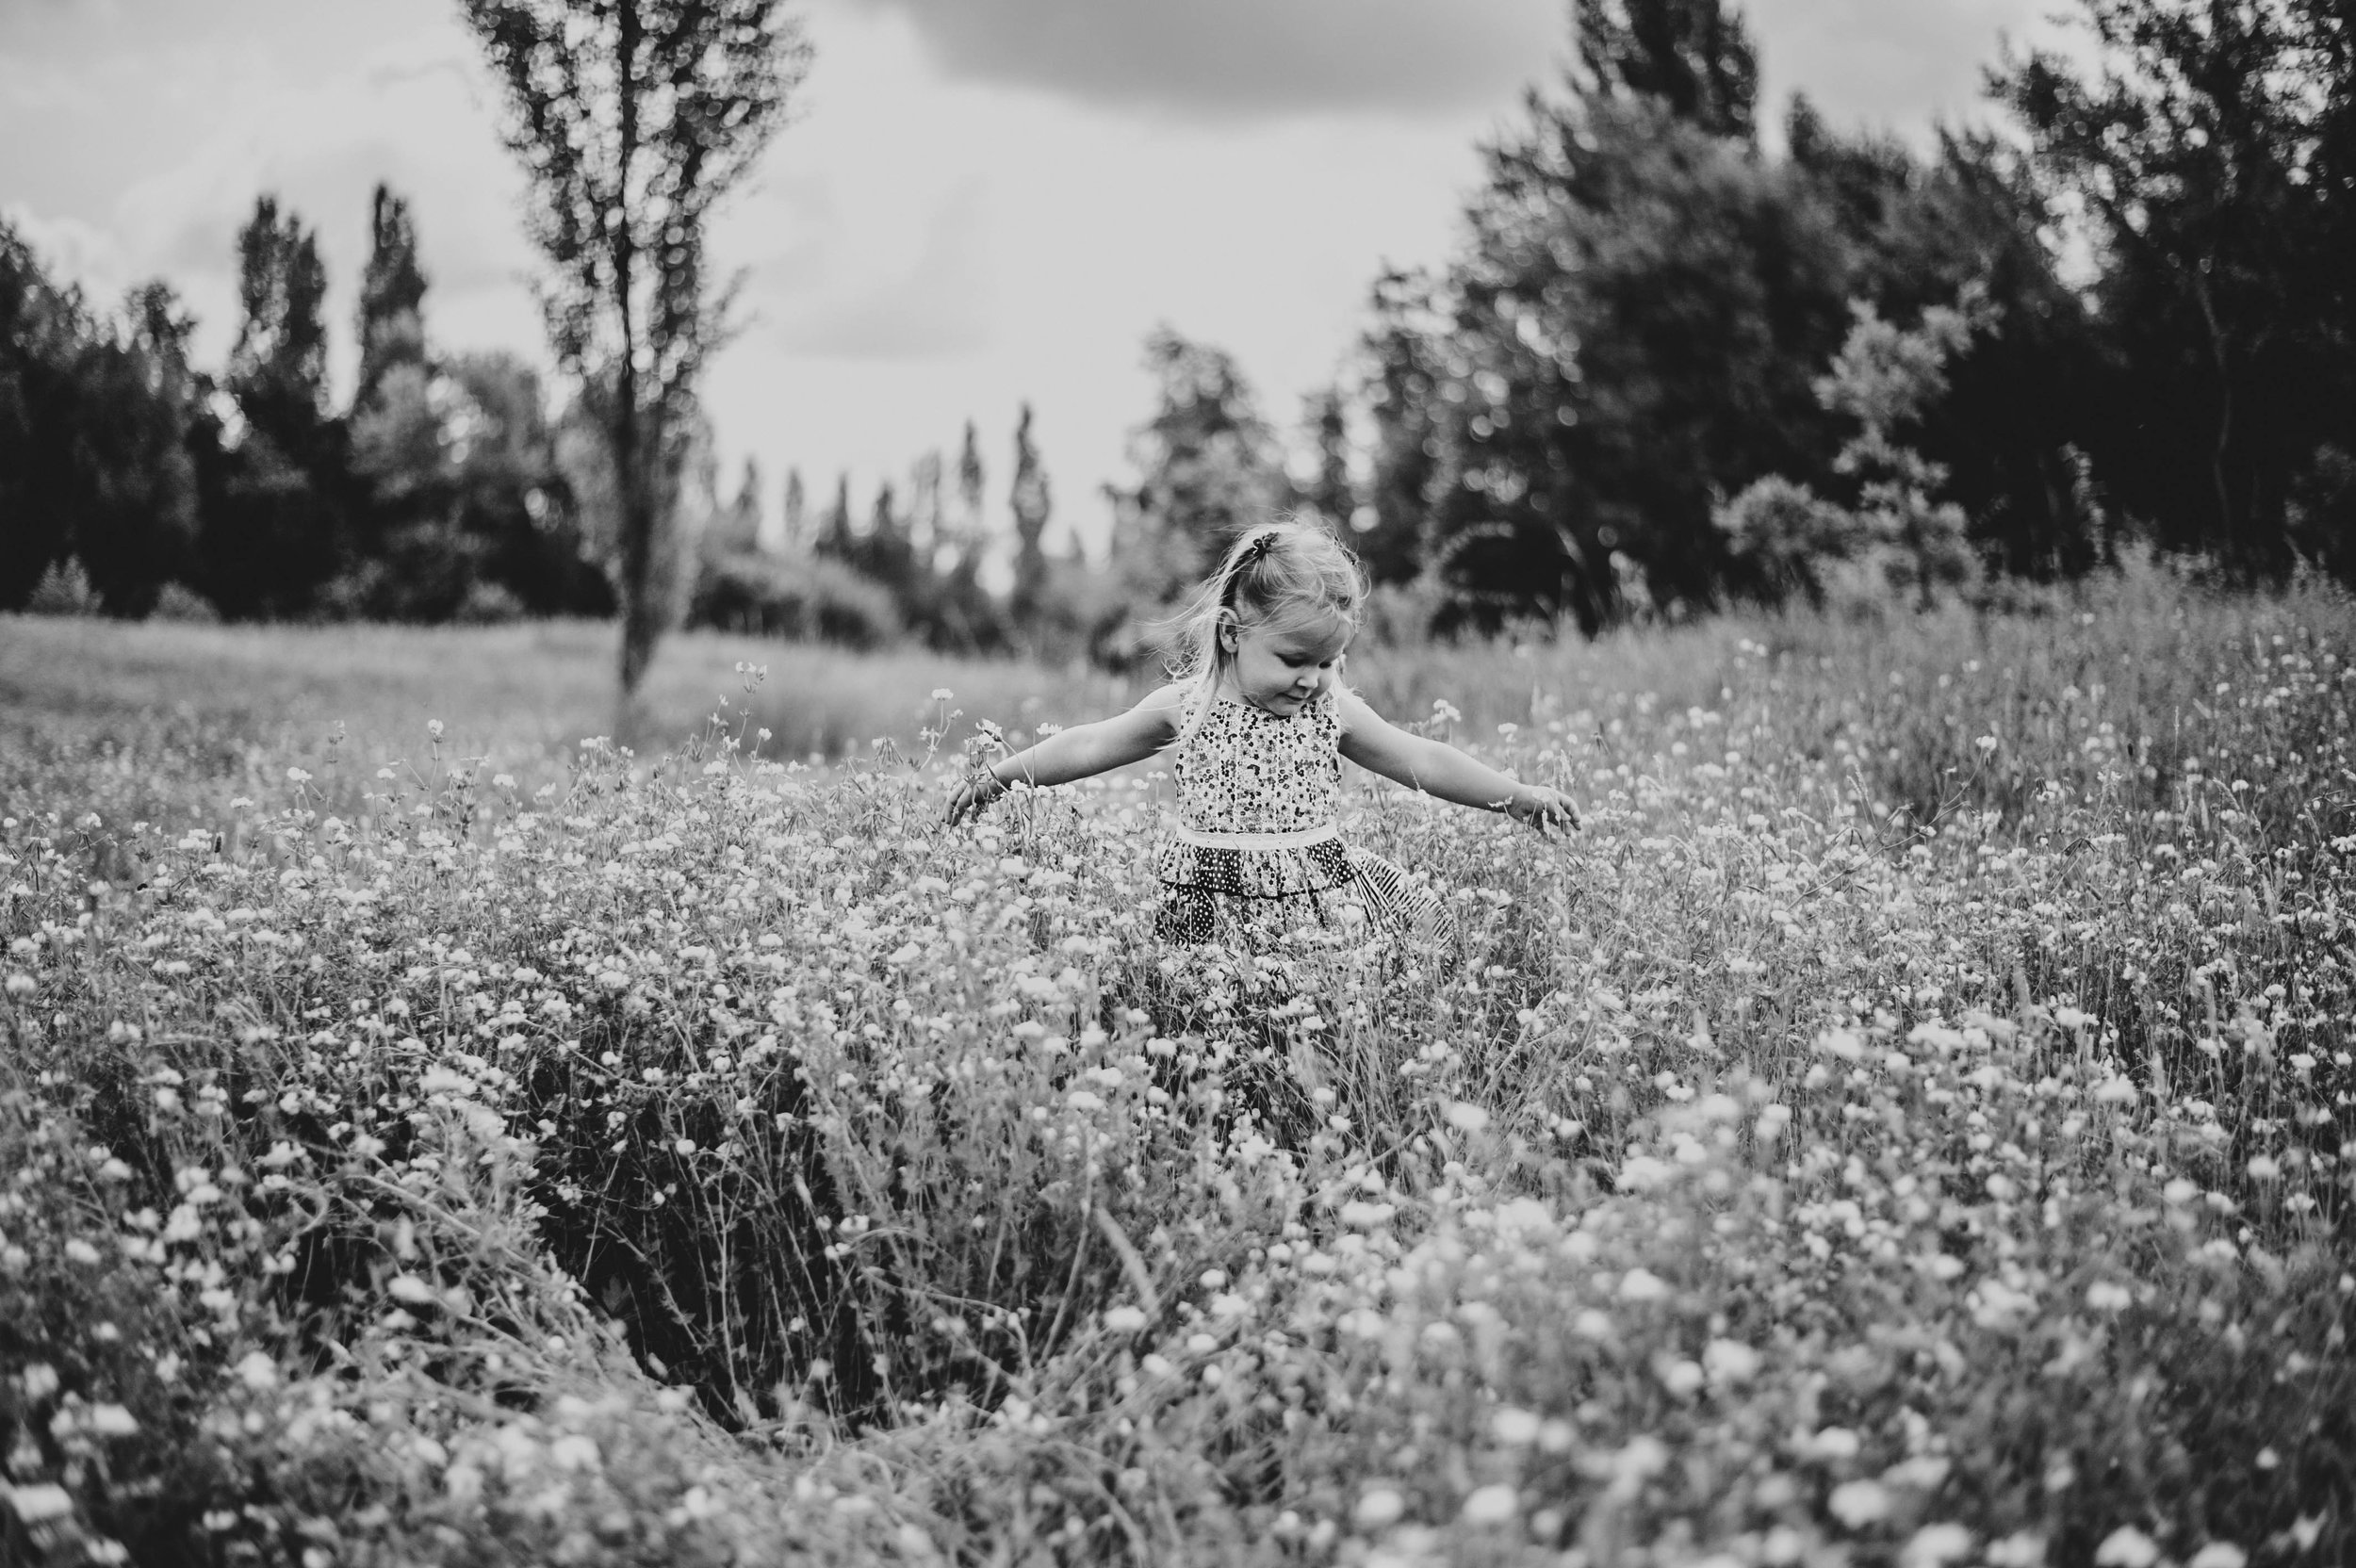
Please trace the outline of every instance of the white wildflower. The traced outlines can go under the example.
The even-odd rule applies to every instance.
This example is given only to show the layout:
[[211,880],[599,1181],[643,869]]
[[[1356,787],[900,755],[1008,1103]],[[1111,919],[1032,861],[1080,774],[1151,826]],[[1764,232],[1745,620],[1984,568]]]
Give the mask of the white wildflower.
[[2094,1560],[2099,1568],[2149,1568],[2157,1561],[2160,1554],[2156,1544],[2147,1535],[2131,1526],[2122,1526],[2111,1532],[2097,1547]]
[[1845,1482],[1834,1489],[1827,1500],[1827,1507],[1840,1521],[1851,1529],[1860,1529],[1886,1517],[1890,1513],[1891,1500],[1887,1490],[1878,1481],[1861,1479]]
[[1955,1522],[1942,1522],[1922,1527],[1908,1541],[1900,1555],[1901,1568],[1938,1568],[1969,1557],[1973,1549],[1976,1539],[1971,1530]]

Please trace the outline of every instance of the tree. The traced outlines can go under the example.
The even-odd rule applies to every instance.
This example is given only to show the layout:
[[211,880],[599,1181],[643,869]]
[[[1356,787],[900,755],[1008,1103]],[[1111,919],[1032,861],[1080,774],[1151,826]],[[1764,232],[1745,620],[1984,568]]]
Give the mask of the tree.
[[477,576],[480,550],[456,523],[451,452],[453,386],[428,351],[422,311],[427,284],[417,256],[417,235],[407,204],[380,182],[370,204],[371,249],[361,282],[357,317],[359,365],[346,426],[355,492],[349,514],[350,534],[336,578],[321,593],[329,609],[351,616],[435,622],[456,615]]
[[707,548],[718,548],[733,552],[755,549],[764,531],[763,511],[761,496],[762,482],[758,460],[748,455],[744,460],[735,498],[722,510],[705,542]]
[[222,433],[218,459],[199,465],[204,498],[197,550],[199,587],[229,618],[270,618],[311,612],[322,590],[347,563],[352,542],[345,534],[351,511],[362,498],[352,466],[347,426],[328,414],[324,303],[326,278],[314,232],[265,193],[238,235],[240,323],[223,381],[242,424]]
[[1440,422],[1448,355],[1445,340],[1449,324],[1436,303],[1437,282],[1427,273],[1393,270],[1378,278],[1372,292],[1373,323],[1363,339],[1364,395],[1374,428],[1367,499],[1368,526],[1355,539],[1358,553],[1375,582],[1403,583],[1416,577],[1426,563],[1425,542],[1442,448]]
[[1041,542],[1052,513],[1052,488],[1032,436],[1033,410],[1027,401],[1022,404],[1015,437],[1015,473],[1008,498],[1018,537],[1010,608],[1017,624],[1029,623],[1043,608],[1051,569]]
[[0,609],[21,609],[54,564],[71,562],[106,613],[132,618],[148,613],[165,582],[188,572],[197,505],[190,436],[200,388],[186,356],[192,325],[166,286],[151,283],[132,291],[118,318],[95,319],[77,288],[55,283],[13,228],[0,219]]
[[[90,473],[82,426],[89,413],[83,375],[99,337],[78,288],[53,282],[30,247],[4,219],[0,219],[0,610],[24,608],[53,566],[70,561],[80,546],[79,525],[91,504]],[[68,573],[87,584],[87,572]]]
[[1256,398],[1232,355],[1215,347],[1190,341],[1165,325],[1149,335],[1145,362],[1158,387],[1154,416],[1132,433],[1129,456],[1141,476],[1135,490],[1114,492],[1117,540],[1126,531],[1128,545],[1166,545],[1179,580],[1193,580],[1239,531],[1268,519],[1285,492],[1273,432],[1259,411]]
[[609,615],[617,608],[612,584],[590,554],[579,505],[566,487],[557,458],[556,439],[538,371],[511,353],[492,351],[459,354],[446,366],[453,428],[450,455],[453,518],[460,532],[477,547],[476,575],[459,612],[480,614],[497,592],[519,612],[538,615]]
[[2344,0],[2080,0],[2079,10],[2102,54],[2096,73],[2053,51],[2007,60],[1989,84],[2026,126],[2048,192],[2085,212],[2101,268],[2092,297],[2114,364],[2094,458],[2105,489],[2128,513],[2147,520],[2162,547],[2210,557],[2245,575],[2279,576],[2302,553],[2356,570],[2356,323],[2349,278],[2356,266],[2356,167],[2348,144],[2356,23]]
[[1816,395],[1828,410],[1856,421],[1859,432],[1842,447],[1835,469],[1857,483],[1862,555],[1890,590],[1914,592],[1918,608],[1931,609],[1939,589],[1962,587],[1973,579],[1976,564],[1966,540],[1962,509],[1939,496],[1949,479],[1945,466],[1923,457],[1898,438],[1905,428],[1916,424],[1947,390],[1946,367],[1978,335],[1997,325],[1979,291],[1969,288],[1955,306],[1926,309],[1917,328],[1906,332],[1881,318],[1869,304],[1856,307],[1854,327],[1826,376],[1816,382]]
[[526,168],[534,200],[530,232],[550,268],[541,297],[554,352],[590,398],[608,446],[618,515],[618,585],[624,616],[619,675],[625,695],[634,692],[649,662],[668,607],[658,584],[657,552],[669,535],[691,436],[696,379],[708,355],[725,335],[729,294],[707,276],[706,224],[717,203],[742,181],[781,123],[810,57],[799,24],[778,0],[461,0],[462,14],[484,48],[508,97],[507,144]]
[[291,210],[282,213],[275,197],[264,194],[238,237],[240,325],[228,365],[226,384],[248,426],[269,439],[287,458],[299,464],[317,458],[327,414],[327,341],[323,307],[327,283],[315,235]]
[[1838,444],[1832,423],[1809,391],[1808,367],[1825,362],[1843,335],[1845,248],[1830,215],[1791,172],[1651,99],[1532,100],[1530,122],[1489,149],[1487,186],[1470,205],[1471,244],[1423,305],[1444,321],[1436,349],[1405,380],[1429,380],[1429,558],[1451,595],[1441,624],[1493,627],[1513,616],[1570,614],[1591,632],[1620,615],[1623,582],[1641,580],[1650,600],[1683,611],[1714,603],[1727,562],[1711,516],[1716,500],[1770,473],[1822,478]]
[[1661,104],[1671,115],[1710,135],[1755,140],[1759,69],[1756,49],[1741,13],[1720,0],[1573,0],[1574,27],[1584,87],[1602,94],[1623,93]]
[[1963,588],[1978,575],[1962,508],[1940,497],[1949,476],[1944,466],[1922,456],[1902,438],[1945,394],[1947,368],[1973,339],[1993,330],[1997,317],[1977,287],[1967,287],[1955,304],[1927,308],[1915,329],[1901,330],[1862,301],[1855,305],[1852,331],[1813,391],[1825,409],[1858,426],[1835,461],[1836,471],[1855,484],[1856,503],[1846,507],[1822,499],[1809,487],[1777,475],[1758,481],[1721,510],[1718,520],[1754,591],[1772,600],[1795,590],[1821,603],[1831,574],[1847,563],[1853,594],[1875,602],[1888,593],[1912,594],[1918,608],[1930,609],[1939,590]]
[[461,526],[457,462],[460,447],[455,389],[448,378],[421,361],[406,360],[384,367],[365,402],[358,404],[349,423],[352,471],[365,489],[366,536],[322,596],[337,613],[355,618],[437,623],[456,617],[483,566],[483,545]]
[[781,506],[779,537],[773,554],[807,548],[809,544],[806,534],[806,497],[804,483],[798,466],[789,468]]
[[1140,475],[1135,488],[1104,487],[1115,513],[1108,556],[1124,608],[1088,629],[1091,652],[1115,666],[1134,663],[1148,652],[1148,626],[1153,615],[1203,576],[1238,532],[1273,516],[1286,496],[1286,482],[1274,433],[1260,413],[1254,394],[1232,355],[1215,347],[1191,341],[1165,325],[1149,335],[1144,361],[1157,386],[1155,413],[1130,434],[1129,458]]
[[418,261],[417,236],[406,203],[380,182],[373,193],[370,217],[371,253],[362,280],[358,317],[359,368],[352,405],[355,411],[368,404],[387,369],[397,365],[426,365],[426,349],[421,309],[428,284]]
[[[940,450],[930,450],[912,465],[908,531],[915,550],[916,575],[901,610],[905,623],[921,630],[931,647],[969,655],[1003,646],[1006,629],[996,602],[980,581],[986,538],[972,524],[953,519],[942,495],[947,469]],[[971,517],[976,509],[970,501],[960,501],[960,517]],[[978,453],[972,456],[978,475]]]
[[1359,507],[1351,471],[1348,404],[1339,386],[1329,385],[1304,396],[1302,424],[1314,467],[1308,479],[1292,485],[1292,508],[1315,515],[1338,535],[1347,539],[1356,525]]
[[58,446],[51,428],[60,377],[57,367],[75,333],[72,296],[54,286],[32,250],[6,219],[0,216],[0,610],[21,610],[65,547],[69,526],[60,500],[67,474],[54,459]]
[[839,474],[837,492],[812,540],[812,552],[848,562],[857,549],[857,539],[852,528],[848,476],[847,472]]
[[933,572],[944,569],[944,557],[956,553],[950,548],[952,527],[945,517],[942,499],[943,462],[938,449],[923,453],[910,467],[909,485],[908,532],[920,557]]
[[80,357],[74,413],[78,433],[71,454],[82,477],[80,503],[72,521],[72,546],[107,613],[139,619],[152,611],[166,582],[190,575],[198,524],[196,474],[190,446],[202,384],[189,365],[189,342],[196,326],[168,285],[154,281],[131,290],[118,321],[94,331]]
[[977,427],[970,417],[965,423],[957,468],[957,490],[961,508],[958,529],[967,548],[977,550],[986,535],[986,525],[983,512],[986,472],[979,449]]
[[1785,138],[1793,172],[1829,208],[1847,247],[1845,270],[1851,294],[1887,318],[1912,318],[1972,288],[1984,298],[2001,328],[1973,335],[1944,368],[1945,390],[1921,416],[1912,445],[1950,471],[1946,490],[1970,516],[1974,543],[1991,568],[2039,580],[2083,573],[2103,559],[2104,542],[2079,492],[2080,451],[2101,428],[2091,413],[2099,389],[2099,345],[2083,301],[2062,282],[2043,235],[2056,219],[2019,154],[1988,134],[1941,133],[1935,156],[1921,159],[1894,138],[1841,135],[1826,125],[1805,97],[1794,97]]
[[892,592],[896,602],[905,607],[918,601],[929,573],[928,564],[918,561],[908,516],[899,508],[894,485],[887,479],[879,483],[873,505],[868,529],[851,564]]

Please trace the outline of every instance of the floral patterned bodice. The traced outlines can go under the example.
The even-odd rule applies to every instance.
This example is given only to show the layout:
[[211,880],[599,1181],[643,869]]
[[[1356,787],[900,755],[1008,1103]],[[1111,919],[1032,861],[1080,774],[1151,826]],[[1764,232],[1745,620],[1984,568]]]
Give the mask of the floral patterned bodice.
[[[1332,826],[1336,821],[1340,789],[1339,716],[1331,688],[1288,718],[1237,701],[1214,699],[1193,734],[1179,747],[1174,761],[1180,825],[1200,834],[1287,834]],[[1259,899],[1322,893],[1354,880],[1356,874],[1342,841],[1330,837],[1315,844],[1278,848],[1197,845],[1174,837],[1162,847],[1155,875],[1170,888]],[[1191,702],[1182,712],[1182,726],[1192,721],[1195,710]]]
[[[1186,827],[1210,833],[1287,833],[1323,826],[1335,821],[1340,787],[1338,704],[1330,687],[1295,714],[1284,718],[1237,700],[1212,697],[1199,727],[1179,751],[1174,763],[1180,819]],[[1192,721],[1191,703],[1181,722]]]

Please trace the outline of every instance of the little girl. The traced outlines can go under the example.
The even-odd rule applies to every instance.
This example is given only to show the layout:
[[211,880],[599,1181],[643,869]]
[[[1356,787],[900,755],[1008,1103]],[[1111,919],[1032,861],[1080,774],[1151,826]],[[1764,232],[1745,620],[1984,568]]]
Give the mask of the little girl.
[[1006,792],[1014,781],[1051,787],[1172,751],[1180,820],[1156,862],[1165,895],[1156,924],[1166,940],[1260,947],[1289,929],[1341,923],[1342,910],[1354,904],[1374,925],[1398,932],[1424,925],[1442,911],[1439,901],[1383,858],[1343,845],[1337,825],[1341,756],[1404,785],[1461,805],[1505,812],[1543,832],[1549,823],[1577,828],[1574,808],[1561,792],[1511,779],[1445,743],[1394,728],[1337,678],[1343,655],[1360,624],[1368,589],[1355,558],[1322,529],[1284,522],[1248,530],[1183,617],[1186,657],[1180,676],[1124,713],[1061,731],[966,778],[947,807],[953,825]]

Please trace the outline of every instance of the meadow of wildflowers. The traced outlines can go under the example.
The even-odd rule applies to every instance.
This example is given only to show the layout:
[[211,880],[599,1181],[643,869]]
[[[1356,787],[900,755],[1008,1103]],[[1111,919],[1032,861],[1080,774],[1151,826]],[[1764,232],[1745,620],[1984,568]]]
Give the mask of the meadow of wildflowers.
[[1456,940],[1434,950],[1333,939],[1245,959],[1155,945],[1147,859],[1167,791],[1150,770],[1006,802],[975,832],[939,826],[948,760],[919,736],[821,767],[758,743],[772,689],[735,693],[699,740],[653,760],[579,736],[566,764],[509,773],[411,735],[404,764],[328,778],[305,749],[233,801],[174,796],[172,823],[109,820],[106,747],[60,744],[0,795],[0,1554],[20,1560],[286,1563],[1102,1562],[2061,1565],[2212,1568],[2346,1560],[2356,1544],[2356,1246],[2349,1161],[2356,1158],[2356,607],[2331,594],[2219,597],[2142,570],[2086,598],[1899,621],[1738,620],[1579,645],[1377,653],[1359,676],[1369,695],[1584,802],[1587,831],[1568,844],[1369,784],[1350,828],[1452,899]]

